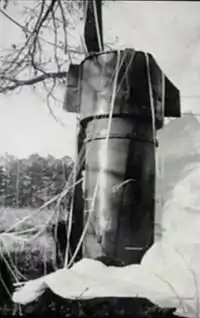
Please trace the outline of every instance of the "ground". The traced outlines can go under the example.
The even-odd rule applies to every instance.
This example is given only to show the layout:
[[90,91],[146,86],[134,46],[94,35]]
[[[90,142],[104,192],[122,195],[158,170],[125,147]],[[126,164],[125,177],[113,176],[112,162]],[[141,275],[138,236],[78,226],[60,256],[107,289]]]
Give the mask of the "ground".
[[[55,246],[51,231],[51,228],[55,218],[49,221],[52,211],[46,210],[42,211],[38,211],[31,209],[22,209],[0,208],[0,251],[1,255],[0,262],[1,283],[0,316],[5,312],[5,304],[6,306],[6,312],[13,312],[16,306],[10,301],[8,293],[12,293],[13,289],[13,283],[20,281],[24,281],[42,276],[46,273],[52,272],[55,268]],[[5,231],[24,218],[27,218],[23,223],[19,224],[17,228],[13,228],[10,233],[6,234]],[[4,280],[8,290],[5,289],[2,280]],[[25,231],[29,231],[24,234]]]
[[[55,295],[47,290],[39,300],[26,306],[17,306],[10,300],[9,293],[12,295],[13,289],[13,283],[17,281],[23,281],[40,277],[46,273],[52,272],[55,268],[55,247],[51,229],[55,219],[50,221],[46,226],[46,230],[40,235],[34,238],[35,234],[41,231],[51,215],[52,211],[37,211],[29,209],[18,209],[0,208],[0,250],[1,254],[0,263],[0,280],[1,278],[0,289],[1,294],[0,303],[0,316],[24,314],[25,315],[33,314],[36,316],[57,316],[67,317],[76,316],[81,317],[86,315],[90,317],[111,316],[126,316],[128,315],[137,318],[142,318],[149,317],[153,318],[160,317],[169,318],[173,317],[173,309],[167,310],[162,310],[147,300],[139,298],[129,299],[99,299],[88,301],[67,301]],[[29,239],[28,243],[24,241],[22,235],[14,236],[13,229],[12,234],[7,235],[3,234],[7,229],[20,220],[28,215],[32,215],[32,217],[19,225],[15,231],[21,232],[27,230],[31,230],[27,236]],[[7,290],[4,284],[6,284]]]

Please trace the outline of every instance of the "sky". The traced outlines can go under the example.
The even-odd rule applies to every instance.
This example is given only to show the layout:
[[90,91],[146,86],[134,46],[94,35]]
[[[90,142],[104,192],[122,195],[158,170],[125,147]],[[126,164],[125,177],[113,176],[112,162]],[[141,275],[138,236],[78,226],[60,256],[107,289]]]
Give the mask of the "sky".
[[[181,95],[181,104],[183,112],[191,111],[196,113],[200,113],[199,107],[200,99],[200,2],[172,2],[168,1],[164,2],[144,1],[108,1],[103,7],[104,39],[105,43],[112,43],[117,36],[118,39],[116,43],[112,44],[113,48],[121,48],[130,47],[152,53],[163,71],[173,82],[180,89]],[[76,114],[68,114],[60,109],[54,107],[54,112],[64,123],[64,127],[59,124],[50,114],[44,98],[41,94],[37,94],[29,88],[24,88],[20,94],[15,94],[7,96],[0,96],[0,155],[6,152],[21,157],[37,152],[45,156],[49,154],[59,157],[66,155],[75,157],[76,137]],[[6,47],[14,39],[19,36],[17,29],[12,23],[2,16],[0,18],[0,47]],[[19,0],[19,3],[28,5],[31,0]],[[2,30],[9,30],[9,37]],[[60,94],[60,100],[64,95],[64,90]],[[79,41],[79,34],[77,33],[76,41]],[[15,17],[15,12],[11,10],[12,15]]]
[[75,114],[68,114],[61,109],[55,108],[53,110],[57,118],[57,122],[50,113],[48,108],[42,98],[36,94],[32,93],[31,89],[24,89],[24,93],[17,95],[13,95],[6,98],[2,101],[0,98],[0,117],[1,115],[0,124],[0,143],[1,153],[7,152],[7,153],[15,155],[19,157],[25,157],[33,153],[38,153],[44,156],[51,154],[56,157],[60,157],[67,155],[74,158],[75,154],[76,118]]

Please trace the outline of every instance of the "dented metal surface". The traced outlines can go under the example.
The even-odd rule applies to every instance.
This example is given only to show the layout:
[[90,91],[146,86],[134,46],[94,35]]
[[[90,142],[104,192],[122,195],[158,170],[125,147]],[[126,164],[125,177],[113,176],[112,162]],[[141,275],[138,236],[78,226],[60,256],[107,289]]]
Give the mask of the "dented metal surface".
[[[164,75],[151,55],[131,49],[127,49],[123,51],[113,51],[90,55],[76,69],[76,84],[78,88],[78,96],[71,103],[68,97],[68,105],[64,104],[67,110],[73,110],[73,103],[76,99],[76,111],[80,111],[81,123],[81,130],[84,136],[80,142],[85,150],[85,158],[84,162],[85,176],[84,213],[83,227],[89,225],[83,241],[83,257],[95,258],[104,255],[121,260],[126,264],[138,263],[145,252],[153,242],[154,232],[155,188],[155,130],[162,128],[165,116],[175,117],[180,115],[180,105],[179,92]],[[80,213],[74,207],[74,220],[80,220]],[[98,182],[98,187],[94,198],[94,191]]]

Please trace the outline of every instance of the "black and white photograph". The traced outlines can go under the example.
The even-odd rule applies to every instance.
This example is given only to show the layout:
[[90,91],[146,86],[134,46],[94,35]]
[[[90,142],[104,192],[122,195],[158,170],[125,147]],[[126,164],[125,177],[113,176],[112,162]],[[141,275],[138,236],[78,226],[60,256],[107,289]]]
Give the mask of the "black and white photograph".
[[0,316],[73,317],[99,317],[166,318],[200,318],[200,1],[138,1],[116,0],[0,0]]

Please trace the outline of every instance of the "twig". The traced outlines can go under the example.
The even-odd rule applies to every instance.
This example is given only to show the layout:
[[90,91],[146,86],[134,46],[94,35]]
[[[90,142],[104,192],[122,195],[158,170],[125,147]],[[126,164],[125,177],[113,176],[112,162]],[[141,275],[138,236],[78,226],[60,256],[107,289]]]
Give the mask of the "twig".
[[[24,26],[21,24],[16,20],[11,17],[4,11],[0,8],[0,13],[1,13],[13,23],[17,26],[22,29],[23,32],[32,33],[31,29],[30,31],[26,26]],[[39,38],[46,43],[50,45],[55,47],[55,43],[53,43],[50,41],[46,39],[40,35],[38,35],[38,39]],[[68,51],[70,51],[72,53],[82,54],[84,53],[78,50],[73,49],[72,47],[68,47]],[[58,49],[63,50],[63,46],[62,46],[58,44],[57,43],[57,48],[60,48]]]
[[36,77],[30,79],[24,80],[26,79],[19,80],[11,77],[5,76],[0,76],[0,79],[3,80],[9,81],[14,83],[16,84],[6,86],[6,87],[0,89],[0,93],[4,93],[9,90],[13,90],[20,86],[29,86],[43,81],[49,79],[55,79],[64,78],[67,76],[67,72],[48,72],[50,73],[45,73]]

